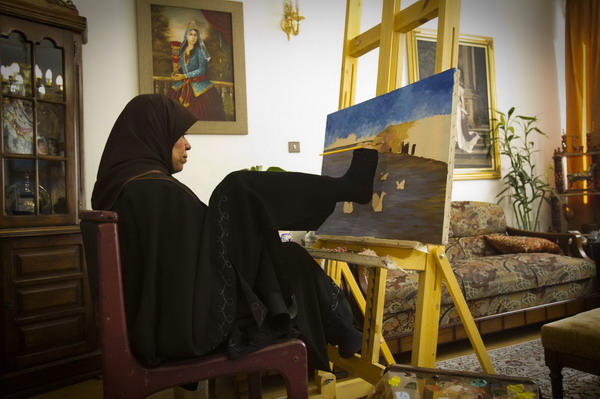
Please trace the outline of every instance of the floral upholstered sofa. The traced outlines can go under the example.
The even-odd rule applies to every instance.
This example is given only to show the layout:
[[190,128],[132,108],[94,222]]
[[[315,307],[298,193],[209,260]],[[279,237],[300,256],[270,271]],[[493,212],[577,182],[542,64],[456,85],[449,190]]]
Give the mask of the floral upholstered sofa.
[[[454,201],[451,205],[449,241],[446,246],[446,254],[474,318],[482,335],[488,333],[562,317],[595,307],[600,306],[600,298],[596,281],[597,269],[595,263],[583,253],[580,237],[573,234],[529,232],[508,227],[502,208],[497,204],[469,201]],[[418,281],[418,271],[390,271],[388,274],[383,325],[383,334],[393,354],[411,350]],[[467,338],[449,294],[444,287],[442,295],[439,343]],[[355,266],[360,285],[366,287],[365,277],[359,266]]]

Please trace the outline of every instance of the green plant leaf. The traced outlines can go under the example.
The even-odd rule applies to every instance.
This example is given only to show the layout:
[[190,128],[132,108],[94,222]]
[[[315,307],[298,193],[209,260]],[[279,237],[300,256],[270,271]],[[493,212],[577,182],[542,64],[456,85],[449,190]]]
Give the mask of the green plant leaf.
[[275,166],[272,166],[266,169],[268,170],[266,171],[271,172],[285,172],[287,171],[279,167]]
[[536,125],[538,117],[517,114],[513,118],[516,108],[512,106],[506,114],[496,110],[500,122],[492,126],[489,136],[498,141],[501,149],[500,153],[509,158],[510,168],[502,178],[503,187],[496,197],[499,203],[507,201],[513,210],[519,228],[530,229],[537,229],[540,225],[540,211],[542,204],[549,202],[555,194],[549,184],[547,175],[545,181],[536,173],[533,155],[540,151],[535,148],[536,144],[530,135],[534,133],[546,136]]
[[537,121],[537,118],[535,117],[519,115],[516,117],[524,120],[533,121]]
[[[286,172],[286,170],[276,166],[271,166],[267,168],[266,171],[273,172]],[[255,165],[257,166],[252,166],[249,168],[244,169],[244,170],[255,171],[263,171],[263,166],[261,165]]]

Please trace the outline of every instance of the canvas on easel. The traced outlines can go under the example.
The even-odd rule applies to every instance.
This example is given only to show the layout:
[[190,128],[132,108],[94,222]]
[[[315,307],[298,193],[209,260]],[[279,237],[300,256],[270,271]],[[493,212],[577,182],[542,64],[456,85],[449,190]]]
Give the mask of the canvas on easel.
[[332,176],[341,176],[349,164],[352,156],[352,151],[339,151],[371,142],[380,151],[372,201],[365,205],[353,203],[339,203],[334,212],[316,233],[320,235],[366,237],[385,239],[417,241],[429,244],[445,244],[447,240],[455,139],[458,78],[456,68],[446,71],[328,115],[326,127],[322,174]]

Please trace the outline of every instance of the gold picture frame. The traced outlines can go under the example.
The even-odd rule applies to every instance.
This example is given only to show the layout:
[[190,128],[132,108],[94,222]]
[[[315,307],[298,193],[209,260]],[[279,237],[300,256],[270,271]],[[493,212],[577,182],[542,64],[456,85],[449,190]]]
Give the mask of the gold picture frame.
[[200,118],[187,133],[208,134],[248,134],[243,25],[243,2],[220,0],[136,0],[137,12],[139,75],[139,93],[163,93],[177,99]]
[[[461,107],[460,129],[457,129],[457,140],[455,152],[454,180],[496,179],[501,177],[500,170],[500,162],[498,141],[490,137],[495,117],[496,104],[494,63],[493,52],[493,39],[489,37],[466,35],[460,35],[459,42],[459,57],[458,66],[461,78]],[[409,77],[411,84],[434,73],[436,46],[436,31],[422,29],[412,31],[407,34],[408,48]]]

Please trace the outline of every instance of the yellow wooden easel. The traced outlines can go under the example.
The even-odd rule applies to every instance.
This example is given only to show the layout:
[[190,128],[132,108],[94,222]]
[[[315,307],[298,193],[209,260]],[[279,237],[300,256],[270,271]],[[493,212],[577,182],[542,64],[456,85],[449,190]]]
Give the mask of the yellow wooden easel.
[[[335,348],[329,348],[330,361],[372,385],[377,383],[385,366],[380,362],[382,357],[387,365],[395,363],[393,357],[382,336],[382,325],[387,269],[398,267],[407,270],[415,270],[420,273],[411,363],[415,366],[434,367],[436,358],[442,286],[443,281],[453,301],[484,372],[494,374],[494,369],[472,316],[445,254],[444,245],[432,245],[409,241],[387,240],[365,237],[351,237],[321,236],[311,254],[317,259],[321,259],[328,274],[339,284],[343,278],[348,285],[365,317],[361,354],[348,359],[341,358]],[[458,46],[460,7],[460,0],[421,0],[400,11],[400,0],[383,0],[382,23],[364,32],[360,33],[361,0],[347,0],[346,19],[339,104],[339,110],[354,105],[358,61],[359,57],[378,47],[379,55],[376,95],[382,95],[401,86],[404,34],[434,18],[438,17],[438,34],[436,51],[435,74],[458,65]],[[368,291],[365,299],[350,271],[348,262],[368,266]],[[326,387],[322,380],[330,381],[331,375],[324,377],[321,373],[321,395],[312,395],[326,397],[353,397],[342,394],[343,386]],[[366,248],[376,251],[377,257],[331,251],[340,246],[359,253]]]

